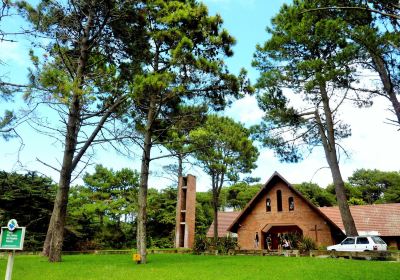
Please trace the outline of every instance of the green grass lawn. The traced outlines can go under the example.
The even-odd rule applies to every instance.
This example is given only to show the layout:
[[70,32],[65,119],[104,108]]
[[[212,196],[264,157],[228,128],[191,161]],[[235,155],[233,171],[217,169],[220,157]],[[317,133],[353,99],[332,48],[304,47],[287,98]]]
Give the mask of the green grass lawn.
[[[63,263],[48,263],[45,258],[38,256],[16,256],[14,266],[13,279],[35,280],[48,279],[59,280],[63,279],[84,280],[93,279],[136,279],[140,280],[177,279],[193,280],[202,279],[227,279],[231,280],[240,279],[323,279],[400,279],[400,263],[392,262],[337,259],[325,259],[304,257],[300,258],[247,256],[201,256],[177,254],[156,254],[148,256],[149,262],[145,265],[136,265],[131,259],[131,255],[75,255],[63,256]],[[0,261],[0,279],[4,278],[7,260],[4,256]]]

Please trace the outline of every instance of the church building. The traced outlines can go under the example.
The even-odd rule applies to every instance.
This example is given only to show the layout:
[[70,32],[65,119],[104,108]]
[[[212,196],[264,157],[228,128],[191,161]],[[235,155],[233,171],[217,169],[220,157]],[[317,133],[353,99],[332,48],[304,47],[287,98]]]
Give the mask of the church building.
[[[338,207],[316,207],[279,174],[275,172],[260,191],[253,198],[241,212],[219,212],[218,236],[224,236],[231,234],[237,235],[238,244],[241,249],[267,249],[267,239],[271,250],[278,249],[280,236],[290,234],[296,234],[309,237],[319,246],[326,246],[338,243],[345,238],[345,234]],[[381,205],[365,205],[359,209],[355,206],[350,207],[360,235],[367,234],[381,235],[385,239],[389,246],[399,246],[400,227],[400,204]],[[213,226],[212,224],[206,236],[213,237]],[[383,232],[388,229],[386,239],[379,231]],[[385,219],[390,219],[389,225],[385,225]]]

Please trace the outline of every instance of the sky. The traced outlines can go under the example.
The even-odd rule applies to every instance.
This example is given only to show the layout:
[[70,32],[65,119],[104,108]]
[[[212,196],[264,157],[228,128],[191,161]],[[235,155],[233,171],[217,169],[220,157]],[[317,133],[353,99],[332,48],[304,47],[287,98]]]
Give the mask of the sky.
[[[348,156],[343,155],[340,160],[342,174],[345,179],[358,169],[378,169],[386,171],[399,171],[399,153],[400,132],[394,127],[385,123],[385,119],[390,117],[389,102],[381,98],[374,100],[374,105],[367,109],[359,109],[349,106],[345,107],[342,113],[343,117],[347,119],[352,128],[352,136],[342,142],[342,146],[347,150]],[[243,67],[249,71],[249,76],[254,84],[258,76],[257,71],[251,67],[251,63],[256,44],[265,42],[268,38],[265,28],[270,24],[271,17],[279,11],[279,7],[284,3],[290,1],[272,0],[203,0],[209,8],[210,15],[220,14],[224,20],[224,27],[236,38],[237,42],[234,48],[234,56],[226,60],[230,70],[236,74]],[[50,164],[56,166],[62,161],[61,147],[51,139],[35,132],[27,126],[22,126],[17,129],[25,143],[20,151],[20,142],[16,139],[7,142],[0,138],[0,170],[23,172],[27,170],[35,170],[42,174],[52,177],[57,183],[58,173],[38,162],[37,158]],[[265,148],[259,147],[260,153],[256,168],[250,176],[259,177],[264,183],[276,170],[291,183],[313,182],[325,187],[333,181],[331,177],[322,148],[315,148],[312,153],[305,155],[304,160],[299,163],[291,164],[282,163],[275,157],[274,152]],[[0,76],[8,76],[9,81],[24,82],[27,75],[29,42],[19,39],[17,43],[0,42],[0,59],[6,64],[0,67]],[[258,123],[263,115],[258,108],[254,97],[246,97],[234,103],[224,114],[248,126]],[[93,162],[115,170],[126,167],[140,170],[140,151],[137,152],[138,156],[129,159],[116,153],[112,147],[105,149],[97,150]],[[150,187],[162,188],[171,185],[171,181],[161,173],[162,166],[173,162],[166,159],[152,162],[150,168],[152,172],[149,182]],[[197,191],[205,191],[210,189],[210,179],[196,167],[187,171],[197,177]],[[21,104],[17,101],[5,103],[0,103],[0,113],[6,108],[18,109]],[[7,21],[0,24],[19,26],[20,22]],[[155,154],[160,153],[160,149],[154,149]],[[72,183],[82,183],[79,178]],[[91,172],[94,167],[89,167],[86,171]],[[365,79],[374,79],[369,76]]]

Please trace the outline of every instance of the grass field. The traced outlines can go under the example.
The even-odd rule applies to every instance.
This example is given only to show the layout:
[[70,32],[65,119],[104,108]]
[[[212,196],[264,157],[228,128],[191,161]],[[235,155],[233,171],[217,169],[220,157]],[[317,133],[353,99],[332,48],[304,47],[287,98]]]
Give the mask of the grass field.
[[[131,255],[77,255],[63,256],[63,263],[48,263],[46,259],[39,256],[16,256],[14,266],[13,279],[35,280],[48,279],[60,280],[69,279],[75,280],[84,279],[110,279],[117,280],[136,279],[140,280],[177,279],[193,280],[202,279],[227,279],[231,280],[240,279],[323,279],[400,279],[400,263],[393,262],[334,259],[329,258],[325,259],[304,257],[300,258],[245,256],[201,256],[177,254],[155,254],[149,256],[149,262],[145,265],[136,265],[131,259]],[[7,260],[4,256],[0,261],[0,279],[4,278]]]

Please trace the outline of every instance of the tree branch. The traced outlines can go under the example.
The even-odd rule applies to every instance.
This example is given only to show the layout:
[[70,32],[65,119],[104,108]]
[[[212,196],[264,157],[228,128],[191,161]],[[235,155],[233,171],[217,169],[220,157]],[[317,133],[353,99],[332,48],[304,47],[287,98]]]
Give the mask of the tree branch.
[[59,174],[60,172],[60,170],[42,161],[38,158],[36,158],[37,161],[46,166],[58,172]]
[[79,150],[78,154],[74,157],[72,164],[72,170],[74,170],[77,165],[82,157],[93,141],[99,132],[103,127],[104,124],[108,118],[114,111],[126,98],[125,94],[124,96],[119,97],[116,101],[101,118],[98,124],[90,136],[87,140],[83,147]]
[[366,7],[339,7],[341,6],[337,7],[330,6],[332,7],[324,7],[318,8],[308,9],[300,13],[301,14],[309,12],[319,11],[334,10],[359,10],[368,11],[374,13],[380,14],[380,15],[396,19],[400,19],[400,16],[394,14],[390,14],[377,10]]

